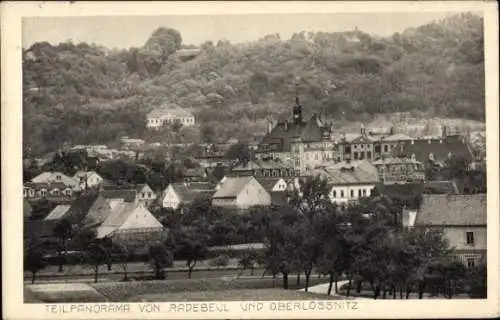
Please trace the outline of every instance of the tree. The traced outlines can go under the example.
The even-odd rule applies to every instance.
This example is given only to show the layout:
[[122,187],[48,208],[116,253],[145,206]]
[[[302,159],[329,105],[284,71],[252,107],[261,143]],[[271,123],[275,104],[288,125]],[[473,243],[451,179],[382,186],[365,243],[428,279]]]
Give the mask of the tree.
[[173,254],[160,242],[151,244],[148,248],[148,253],[149,261],[154,270],[156,279],[165,279],[165,274],[163,269],[172,265],[173,261]]
[[34,243],[30,243],[25,251],[24,256],[24,269],[32,273],[32,284],[35,284],[36,273],[44,268],[47,264],[44,258],[44,252],[43,248],[40,244]]
[[124,274],[124,276],[123,281],[128,281],[128,262],[130,258],[133,254],[133,252],[129,246],[125,244],[115,243],[113,245],[113,252],[115,255],[115,259],[121,264]]
[[53,235],[61,241],[59,253],[59,267],[58,272],[63,272],[63,267],[67,248],[66,247],[67,242],[71,237],[73,233],[73,228],[71,222],[67,219],[61,219],[55,224],[53,231]]
[[238,265],[241,267],[241,271],[238,273],[237,278],[239,278],[245,270],[250,269],[251,269],[251,274],[253,277],[254,273],[254,269],[258,259],[258,252],[254,250],[248,250],[243,253],[243,254],[238,261]]
[[186,259],[186,265],[188,268],[188,278],[191,279],[193,270],[197,262],[205,259],[208,253],[207,242],[208,238],[208,234],[196,226],[194,227],[183,227],[173,235],[174,250],[174,254],[179,257]]
[[110,257],[110,253],[104,245],[98,242],[94,242],[89,245],[87,249],[89,262],[93,265],[94,269],[94,282],[97,283],[98,279],[99,267],[104,264],[108,263]]

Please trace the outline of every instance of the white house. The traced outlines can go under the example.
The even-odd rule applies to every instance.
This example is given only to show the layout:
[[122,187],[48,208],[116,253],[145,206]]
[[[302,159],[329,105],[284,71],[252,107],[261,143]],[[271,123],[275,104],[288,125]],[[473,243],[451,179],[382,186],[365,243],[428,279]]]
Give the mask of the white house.
[[75,180],[75,179],[63,174],[64,173],[56,172],[43,172],[37,176],[32,179],[31,182],[36,183],[60,183],[70,187],[74,190],[79,190],[80,186],[79,181]]
[[248,176],[246,177],[228,177],[221,183],[219,188],[213,196],[212,199],[212,204],[215,206],[230,207],[234,207],[242,209],[257,205],[271,205],[271,196],[267,190],[252,176]]
[[419,210],[407,211],[403,212],[403,227],[430,228],[438,229],[442,231],[444,236],[449,242],[450,247],[454,247],[454,257],[465,265],[470,268],[475,268],[480,264],[486,262],[487,238],[487,217],[486,194],[475,194],[471,195],[424,195]]
[[74,175],[73,179],[74,179],[79,182],[80,186],[81,189],[85,189],[87,187],[91,188],[99,186],[103,179],[101,176],[94,171],[89,171],[87,172],[83,171],[79,171]]
[[313,171],[313,174],[318,174],[327,179],[332,186],[329,196],[333,203],[342,204],[346,204],[357,201],[363,197],[369,197],[379,179],[377,169],[369,162],[365,160],[356,161],[342,162],[327,167],[318,168]]
[[140,204],[126,203],[119,203],[114,206],[104,221],[101,223],[97,229],[97,238],[100,239],[108,237],[118,241],[116,242],[135,240],[148,239],[152,236],[157,235],[163,231],[163,226],[146,207]]
[[193,115],[188,111],[176,105],[165,105],[161,107],[150,112],[147,116],[146,128],[159,128],[166,124],[172,124],[176,122],[180,123],[184,126],[190,126],[195,125],[195,119]]
[[136,197],[136,203],[138,203],[143,204],[147,206],[153,203],[157,198],[157,196],[153,190],[146,184],[141,184],[136,186],[136,190],[137,194]]
[[286,191],[288,188],[289,184],[282,178],[256,178],[259,183],[269,192],[277,192]]
[[192,202],[196,197],[205,194],[210,195],[215,191],[214,187],[211,183],[201,182],[196,182],[194,183],[172,183],[164,190],[163,195],[161,201],[161,206],[164,208],[178,209],[180,205]]

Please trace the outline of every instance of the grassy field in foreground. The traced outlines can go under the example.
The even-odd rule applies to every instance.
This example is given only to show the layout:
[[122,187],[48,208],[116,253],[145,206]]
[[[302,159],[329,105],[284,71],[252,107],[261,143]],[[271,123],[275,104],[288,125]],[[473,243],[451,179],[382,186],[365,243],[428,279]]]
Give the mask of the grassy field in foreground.
[[267,288],[269,289],[244,289],[234,290],[214,291],[180,292],[153,294],[147,294],[134,296],[127,300],[130,302],[157,302],[180,301],[209,301],[213,300],[218,301],[233,301],[286,300],[338,300],[342,298],[338,297],[335,297],[319,294],[300,292],[294,290],[290,290]]
[[[232,300],[275,299],[290,299],[294,296],[298,299],[310,299],[316,296],[326,298],[326,296],[296,292],[303,287],[304,281],[298,285],[292,280],[288,290],[281,289],[282,279],[262,278],[258,277],[243,279],[194,279],[139,281],[122,282],[82,283],[64,283],[25,285],[26,296],[26,302],[100,302],[143,301],[206,300],[221,299]],[[326,279],[311,278],[311,286],[325,282]]]

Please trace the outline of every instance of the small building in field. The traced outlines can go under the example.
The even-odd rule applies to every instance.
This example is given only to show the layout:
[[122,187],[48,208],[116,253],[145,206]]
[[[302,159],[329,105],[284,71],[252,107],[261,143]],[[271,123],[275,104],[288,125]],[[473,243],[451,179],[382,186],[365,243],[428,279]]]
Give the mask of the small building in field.
[[248,176],[246,177],[227,177],[224,181],[220,183],[219,188],[212,197],[212,205],[217,206],[244,209],[258,205],[271,205],[271,196],[267,190],[252,176]]
[[473,195],[423,195],[422,203],[419,209],[404,212],[403,217],[403,226],[408,227],[431,228],[437,229],[442,231],[444,236],[449,242],[450,247],[454,247],[455,258],[459,261],[463,262],[468,268],[475,268],[486,261],[487,217],[486,194],[475,194]]

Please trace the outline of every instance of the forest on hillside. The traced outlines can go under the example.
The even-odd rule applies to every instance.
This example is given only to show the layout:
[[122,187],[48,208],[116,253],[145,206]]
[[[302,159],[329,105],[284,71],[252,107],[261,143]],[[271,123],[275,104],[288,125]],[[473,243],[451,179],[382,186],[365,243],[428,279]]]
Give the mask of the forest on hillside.
[[184,61],[175,53],[180,49],[193,47],[183,44],[180,32],[166,27],[158,28],[142,47],[119,50],[112,50],[91,44],[66,42],[54,46],[44,41],[23,49],[23,142],[25,155],[38,155],[70,144],[115,142],[122,136],[147,137],[144,127],[147,112],[166,103],[173,103],[193,111],[200,126],[193,128],[181,128],[171,139],[181,136],[192,141],[216,141],[231,138],[247,138],[252,134],[265,131],[267,116],[278,118],[286,116],[296,94],[300,94],[306,113],[322,112],[331,118],[357,120],[384,113],[407,112],[421,115],[451,117],[485,121],[483,22],[481,17],[468,13],[451,17],[386,37],[376,37],[357,30],[331,33],[319,32],[303,32],[294,34],[290,39],[282,39],[276,34],[271,34],[257,41],[234,45],[227,41],[207,42],[200,46],[200,54],[192,60]]

